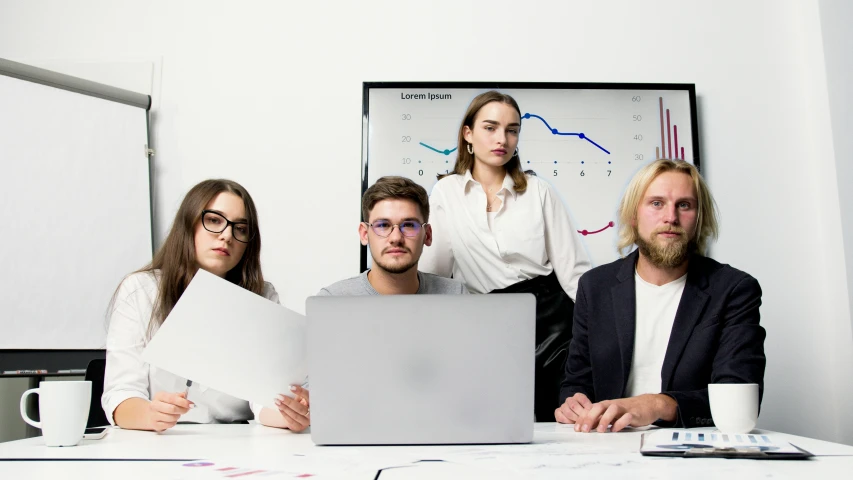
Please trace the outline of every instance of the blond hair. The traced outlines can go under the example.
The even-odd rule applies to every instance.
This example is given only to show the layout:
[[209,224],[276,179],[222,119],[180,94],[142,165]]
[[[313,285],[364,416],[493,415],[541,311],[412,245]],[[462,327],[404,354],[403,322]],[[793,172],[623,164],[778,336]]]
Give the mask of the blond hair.
[[642,168],[631,180],[621,201],[618,213],[619,221],[619,227],[617,249],[620,255],[624,257],[637,242],[638,232],[636,225],[636,217],[640,202],[648,187],[659,175],[668,172],[676,172],[691,176],[698,205],[697,223],[695,237],[698,253],[704,254],[709,238],[717,239],[719,231],[716,208],[716,203],[707,185],[696,167],[688,162],[680,160],[659,159]]

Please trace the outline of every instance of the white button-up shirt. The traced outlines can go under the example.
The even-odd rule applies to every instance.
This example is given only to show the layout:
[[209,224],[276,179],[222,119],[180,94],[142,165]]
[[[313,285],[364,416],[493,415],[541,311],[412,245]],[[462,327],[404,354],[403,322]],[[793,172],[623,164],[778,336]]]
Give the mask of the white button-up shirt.
[[487,198],[480,183],[474,180],[469,171],[464,175],[450,175],[436,183],[430,196],[430,222],[433,232],[433,244],[425,249],[417,267],[423,271],[462,280],[471,292],[483,293],[507,287],[524,280],[547,275],[554,271],[562,287],[571,299],[575,299],[580,276],[590,268],[590,262],[564,205],[548,183],[535,176],[528,176],[528,188],[522,193],[516,193],[511,175],[506,175],[498,195],[500,205],[490,227],[486,209]]
[[[136,397],[149,400],[159,391],[176,393],[186,391],[186,380],[142,361],[141,353],[149,341],[148,328],[154,303],[158,295],[159,273],[140,272],[129,275],[118,288],[110,315],[110,322],[107,336],[106,368],[104,382],[104,390],[101,400],[103,408],[111,424],[115,424],[114,413],[117,406],[127,399]],[[250,406],[248,402],[198,384],[192,383],[187,396],[197,406],[181,417],[180,421],[204,423],[224,423],[251,419],[261,408],[260,404]],[[279,297],[271,283],[265,283],[263,297],[279,304]]]

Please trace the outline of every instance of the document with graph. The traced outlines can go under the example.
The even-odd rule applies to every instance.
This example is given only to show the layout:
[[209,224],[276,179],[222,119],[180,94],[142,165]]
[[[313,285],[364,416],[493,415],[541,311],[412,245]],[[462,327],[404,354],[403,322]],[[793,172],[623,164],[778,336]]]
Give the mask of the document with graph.
[[726,434],[713,429],[685,429],[675,430],[665,429],[644,433],[641,442],[640,454],[655,456],[710,457],[739,458],[771,459],[775,458],[782,459],[809,458],[812,454],[795,446],[788,442],[775,438],[770,434],[757,433],[739,434]]

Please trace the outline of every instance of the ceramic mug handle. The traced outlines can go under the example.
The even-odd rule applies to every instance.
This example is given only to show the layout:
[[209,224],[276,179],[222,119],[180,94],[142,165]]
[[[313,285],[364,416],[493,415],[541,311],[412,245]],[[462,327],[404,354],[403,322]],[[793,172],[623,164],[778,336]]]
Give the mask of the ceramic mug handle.
[[40,388],[34,388],[26,391],[23,394],[20,401],[20,413],[24,421],[30,425],[37,428],[42,429],[41,422],[35,421],[28,417],[26,410],[26,400],[29,394],[40,394]]

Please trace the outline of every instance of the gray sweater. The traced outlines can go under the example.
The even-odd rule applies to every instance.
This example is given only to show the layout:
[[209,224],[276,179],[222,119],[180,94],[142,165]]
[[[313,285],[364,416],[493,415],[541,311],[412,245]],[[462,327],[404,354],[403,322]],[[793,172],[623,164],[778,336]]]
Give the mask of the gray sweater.
[[[367,276],[369,269],[358,276],[340,281],[320,290],[316,296],[346,296],[379,295],[369,282]],[[419,287],[417,294],[464,294],[468,293],[467,288],[461,282],[451,279],[431,274],[418,271]]]

